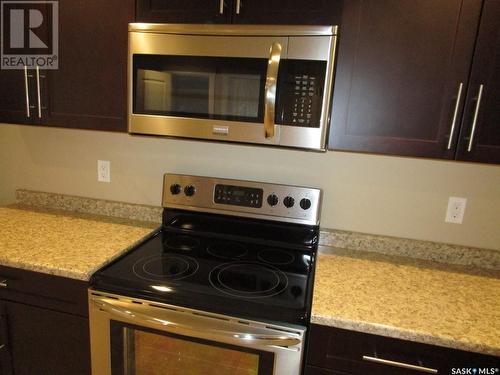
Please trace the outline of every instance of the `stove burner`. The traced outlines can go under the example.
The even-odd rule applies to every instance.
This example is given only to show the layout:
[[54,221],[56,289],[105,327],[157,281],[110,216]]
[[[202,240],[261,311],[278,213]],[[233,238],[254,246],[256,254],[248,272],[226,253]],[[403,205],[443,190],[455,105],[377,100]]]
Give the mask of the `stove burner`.
[[138,260],[133,266],[134,273],[140,278],[151,281],[179,280],[192,275],[198,270],[199,266],[198,262],[193,257],[165,254],[164,255],[152,256]]
[[171,249],[178,250],[188,251],[196,248],[200,246],[200,241],[197,239],[189,236],[185,236],[181,235],[181,236],[170,237],[166,239],[165,244],[166,247]]
[[257,254],[257,258],[262,261],[268,263],[279,265],[286,265],[291,263],[295,260],[295,256],[291,253],[283,250],[275,249],[264,249]]
[[212,255],[219,258],[226,259],[238,259],[246,255],[248,251],[245,247],[237,243],[231,242],[219,242],[211,244],[207,247],[207,252]]
[[252,262],[234,262],[217,265],[210,273],[209,279],[212,286],[221,292],[236,297],[250,298],[254,299],[271,297],[284,291],[288,285],[288,278],[284,273],[275,267],[264,264]]

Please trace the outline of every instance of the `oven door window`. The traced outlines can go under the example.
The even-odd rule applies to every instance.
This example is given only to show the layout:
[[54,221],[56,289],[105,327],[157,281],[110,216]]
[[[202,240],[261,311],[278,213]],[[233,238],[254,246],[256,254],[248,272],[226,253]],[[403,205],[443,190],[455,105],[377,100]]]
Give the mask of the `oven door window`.
[[267,59],[211,57],[150,55],[136,54],[133,58],[133,110],[136,114],[159,115],[250,122],[263,122],[264,89],[267,67]]
[[146,328],[115,321],[111,321],[111,362],[113,375],[194,375],[198,374],[211,375],[273,375],[274,353],[267,352],[190,337],[180,336]]

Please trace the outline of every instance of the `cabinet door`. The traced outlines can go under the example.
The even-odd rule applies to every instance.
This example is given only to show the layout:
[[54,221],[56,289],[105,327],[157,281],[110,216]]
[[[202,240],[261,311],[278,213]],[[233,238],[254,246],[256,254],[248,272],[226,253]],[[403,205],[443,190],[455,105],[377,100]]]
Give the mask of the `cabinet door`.
[[453,368],[498,368],[500,364],[500,358],[414,342],[368,334],[312,324],[309,333],[309,344],[307,358],[306,374],[348,374],[367,375],[415,375],[426,373],[451,374]]
[[59,69],[47,73],[47,79],[42,83],[44,94],[42,107],[48,107],[43,112],[43,123],[47,125],[74,128],[116,131],[126,131],[127,46],[128,32],[128,23],[133,21],[134,5],[133,0],[59,0]]
[[232,23],[245,24],[298,24],[321,25],[338,25],[341,18],[343,0],[315,0],[311,1],[297,0],[234,0]]
[[36,109],[36,86],[32,70],[25,71],[23,70],[0,70],[0,122],[6,123],[25,124],[35,124],[39,122]]
[[17,303],[6,302],[6,315],[8,320],[10,343],[14,373],[18,375],[63,375],[67,374],[78,375],[90,375],[90,363],[89,332],[88,319],[72,315],[39,308]]
[[500,22],[500,2],[496,0],[486,0],[484,4],[474,58],[464,115],[457,155],[457,159],[494,163],[500,163]]
[[[339,41],[338,60],[332,110],[332,120],[329,144],[329,149],[454,159],[459,126],[481,5],[481,0],[351,0],[345,2]],[[455,118],[455,131],[450,142],[451,127]]]
[[345,372],[342,372],[311,366],[306,366],[304,370],[304,375],[353,375]]
[[11,361],[10,352],[10,347],[8,337],[7,324],[4,305],[2,301],[0,301],[0,375],[11,375],[12,373]]
[[[37,92],[35,72],[33,64],[27,68],[26,69],[24,64],[20,64],[14,69],[0,69],[0,122],[22,124],[36,124],[40,123],[40,117],[38,116],[37,99]],[[48,52],[43,48],[29,48],[32,35],[25,32],[25,34],[20,47],[11,45],[11,33],[14,25],[19,26],[19,20],[10,19],[9,26],[2,30],[2,53],[7,52],[7,62],[11,56],[12,60],[17,62],[19,57],[23,56],[26,57],[41,54],[45,54]],[[2,6],[2,14],[7,20],[10,13],[8,8],[16,9],[22,13],[26,17],[32,9],[39,9],[44,15],[47,4],[30,2],[27,7],[23,7],[21,2],[9,2],[1,0]],[[37,28],[30,29],[30,33],[42,40],[47,40],[48,32],[48,22],[43,22]],[[25,62],[33,63],[32,59],[26,58]],[[14,38],[18,43],[21,42],[18,38]]]
[[137,0],[136,13],[136,22],[175,23],[229,23],[230,19],[233,0]]

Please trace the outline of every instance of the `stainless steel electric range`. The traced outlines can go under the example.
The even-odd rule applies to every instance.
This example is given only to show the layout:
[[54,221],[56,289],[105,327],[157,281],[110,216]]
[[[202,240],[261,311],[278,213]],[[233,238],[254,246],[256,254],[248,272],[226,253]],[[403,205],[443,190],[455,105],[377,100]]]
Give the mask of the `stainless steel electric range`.
[[318,242],[321,193],[319,189],[254,182],[182,175],[166,174],[164,180],[162,227],[126,254],[92,276],[89,293],[92,363],[93,374],[104,375],[138,374],[296,375],[300,374],[311,305],[315,260]]

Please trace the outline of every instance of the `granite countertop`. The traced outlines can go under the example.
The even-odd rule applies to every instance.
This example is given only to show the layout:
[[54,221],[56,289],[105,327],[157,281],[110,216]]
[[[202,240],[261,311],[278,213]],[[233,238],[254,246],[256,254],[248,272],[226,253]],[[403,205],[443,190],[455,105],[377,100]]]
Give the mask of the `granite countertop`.
[[500,356],[500,271],[490,270],[446,264],[423,260],[358,251],[329,248],[320,248],[317,265],[312,311],[312,322],[319,324],[357,331],[492,355]]
[[0,265],[18,268],[87,281],[96,270],[122,254],[137,242],[153,231],[157,224],[108,217],[89,214],[79,214],[66,211],[28,207],[20,205],[5,207],[0,207]]
[[[322,231],[322,244],[340,246],[351,250],[321,246],[317,264],[311,319],[313,323],[492,355],[500,356],[500,252],[498,251],[340,231]],[[0,209],[0,265],[20,268],[88,281],[93,272],[125,252],[158,227],[161,220],[161,208],[48,193],[17,190],[18,204]]]

